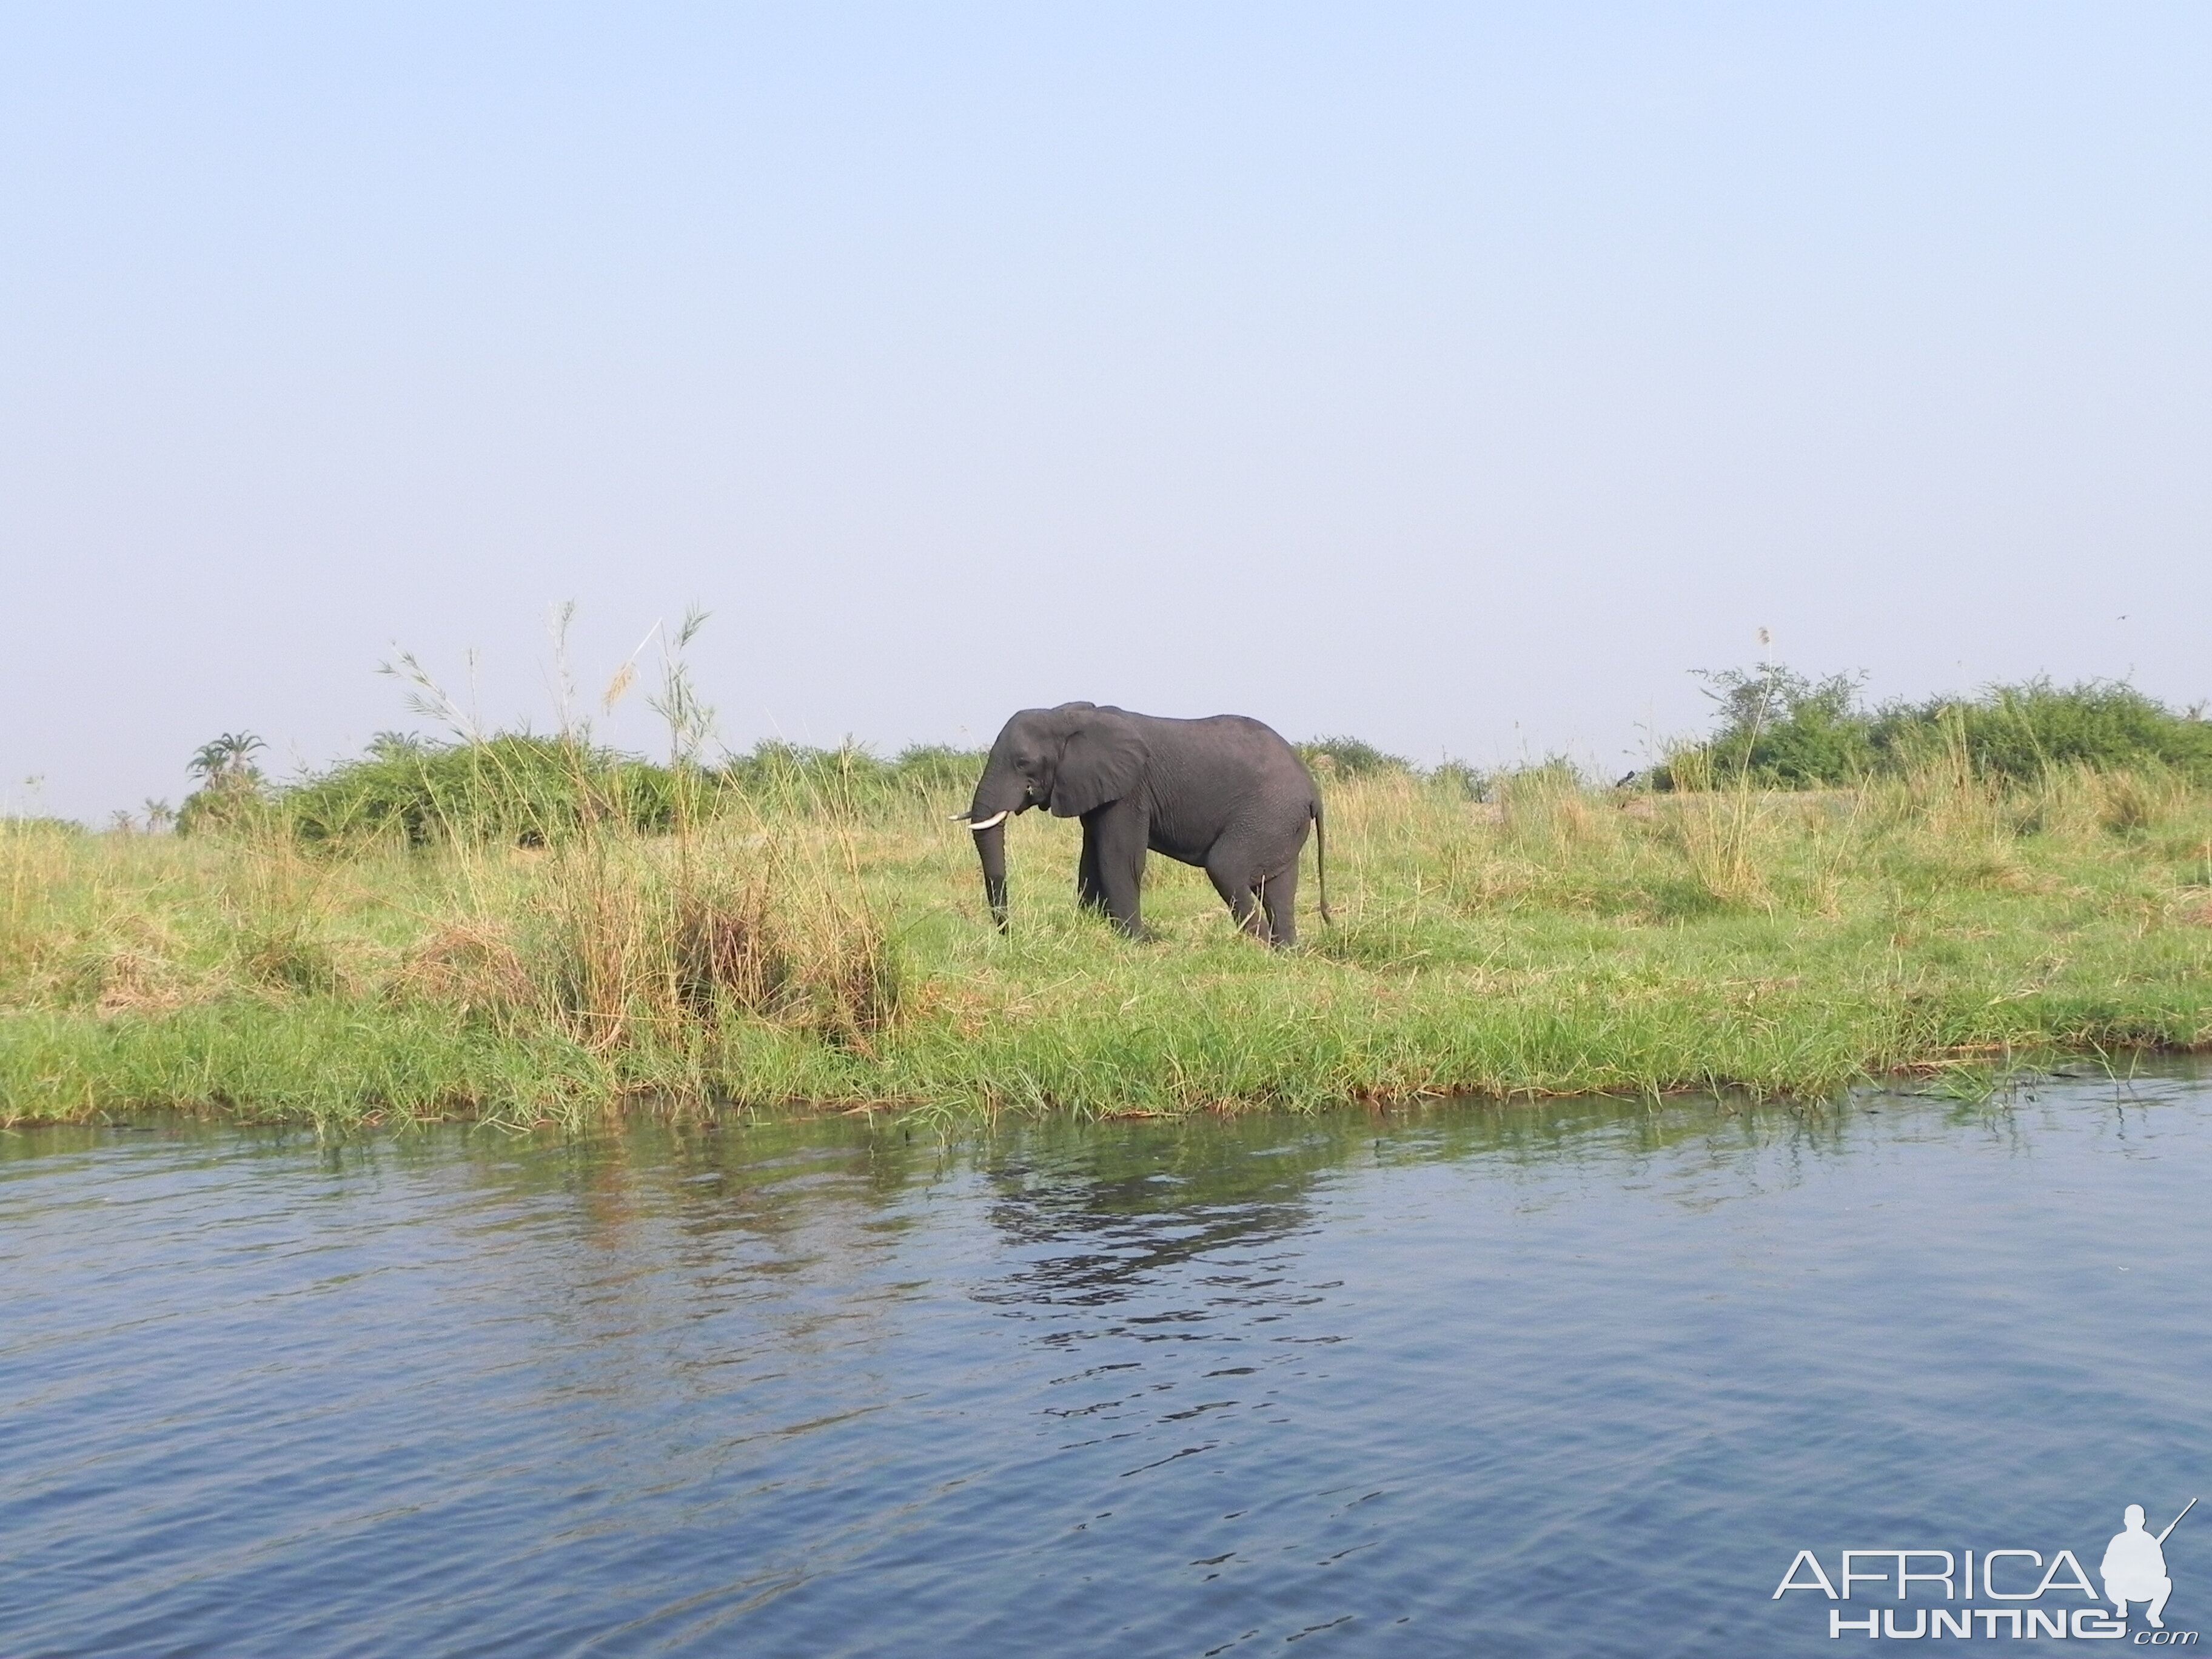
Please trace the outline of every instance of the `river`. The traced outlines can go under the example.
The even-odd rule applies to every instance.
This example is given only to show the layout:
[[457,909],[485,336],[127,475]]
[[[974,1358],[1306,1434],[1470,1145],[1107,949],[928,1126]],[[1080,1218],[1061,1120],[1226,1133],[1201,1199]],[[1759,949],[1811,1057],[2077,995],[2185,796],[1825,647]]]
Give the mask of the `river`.
[[[2064,1550],[2090,1574],[2130,1502],[2159,1529],[2212,1480],[2212,1073],[2178,1064],[2136,1078],[2051,1077],[1978,1103],[1869,1091],[1809,1110],[1706,1100],[1474,1104],[1182,1122],[1025,1123],[953,1136],[866,1118],[639,1126],[578,1141],[451,1127],[352,1140],[172,1123],[0,1134],[0,1655],[289,1659],[574,1656],[1780,1655],[1836,1651],[1830,1617],[1905,1634],[1929,1609],[1996,1611],[1973,1640],[2011,1640],[2006,1613],[2092,1606],[2066,1583],[2019,1601]],[[2171,1632],[2212,1623],[2212,1506],[2199,1507],[2167,1540]],[[1778,1585],[1839,1576],[1843,1549],[1862,1549],[1852,1599]],[[1895,1551],[1924,1576],[1949,1552],[1954,1578],[1894,1595]],[[2134,1605],[2129,1651],[2157,1635]],[[1989,1582],[1960,1582],[1971,1549]]]

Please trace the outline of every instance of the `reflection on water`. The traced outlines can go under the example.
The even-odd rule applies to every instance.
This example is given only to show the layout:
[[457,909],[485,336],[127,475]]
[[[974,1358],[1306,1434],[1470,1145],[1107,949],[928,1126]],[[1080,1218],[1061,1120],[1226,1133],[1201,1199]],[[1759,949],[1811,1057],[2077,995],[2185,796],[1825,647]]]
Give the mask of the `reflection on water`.
[[[2212,1164],[2212,1087],[2183,1071],[2130,1084],[2060,1080],[1983,1107],[1866,1095],[1819,1113],[1594,1102],[1209,1121],[1022,1125],[954,1144],[864,1120],[640,1128],[584,1145],[453,1130],[353,1144],[186,1127],[0,1134],[0,1623],[9,1654],[775,1654],[1681,1653],[1825,1651],[1825,1606],[1770,1595],[1799,1547],[2100,1547],[2128,1501],[2167,1514],[2212,1481],[2212,1251],[2196,1220]],[[2168,1543],[2177,1626],[2212,1623],[2212,1527]]]

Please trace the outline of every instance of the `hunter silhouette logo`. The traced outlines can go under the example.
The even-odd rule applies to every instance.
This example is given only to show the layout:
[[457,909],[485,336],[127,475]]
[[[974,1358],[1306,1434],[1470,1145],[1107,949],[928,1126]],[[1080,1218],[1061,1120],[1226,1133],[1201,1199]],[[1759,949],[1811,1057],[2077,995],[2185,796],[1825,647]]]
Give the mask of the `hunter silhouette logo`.
[[[1880,1599],[1908,1604],[1918,1584],[1920,1607],[1864,1607],[1863,1617],[1848,1616],[1843,1606],[1828,1608],[1829,1635],[1920,1638],[1931,1637],[2130,1638],[2130,1607],[2142,1603],[2146,1627],[2131,1632],[2133,1644],[2150,1647],[2194,1646],[2199,1632],[2167,1630],[2163,1617],[2173,1585],[2164,1553],[2165,1543],[2198,1501],[2193,1498],[2160,1532],[2149,1532],[2142,1504],[2125,1506],[2122,1531],[2112,1536],[2098,1566],[2101,1595],[2072,1548],[2051,1553],[2017,1548],[1971,1550],[1874,1548],[1844,1550],[1832,1579],[1812,1550],[1800,1549],[1771,1599],[1780,1600],[1792,1590],[1810,1591],[1838,1604]],[[2045,1596],[2077,1597],[2087,1605],[2045,1604]],[[1958,1607],[1979,1601],[2010,1605]]]
[[2197,1501],[2193,1498],[2179,1516],[2154,1538],[2145,1530],[2145,1513],[2141,1504],[2130,1504],[2124,1513],[2124,1530],[2112,1539],[2100,1567],[2106,1599],[2113,1604],[2118,1619],[2127,1620],[2130,1601],[2148,1601],[2147,1620],[2154,1629],[2165,1629],[2161,1615],[2172,1588],[2163,1556],[2163,1543]]

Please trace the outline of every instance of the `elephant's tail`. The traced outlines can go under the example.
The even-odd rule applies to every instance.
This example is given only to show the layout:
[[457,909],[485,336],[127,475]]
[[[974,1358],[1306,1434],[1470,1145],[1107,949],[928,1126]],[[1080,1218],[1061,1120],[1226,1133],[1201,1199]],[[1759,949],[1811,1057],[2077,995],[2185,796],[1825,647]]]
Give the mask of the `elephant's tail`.
[[1320,913],[1324,924],[1334,925],[1334,918],[1328,905],[1326,869],[1326,842],[1323,809],[1317,793],[1312,802],[1310,811],[1316,835],[1316,864],[1320,899]]

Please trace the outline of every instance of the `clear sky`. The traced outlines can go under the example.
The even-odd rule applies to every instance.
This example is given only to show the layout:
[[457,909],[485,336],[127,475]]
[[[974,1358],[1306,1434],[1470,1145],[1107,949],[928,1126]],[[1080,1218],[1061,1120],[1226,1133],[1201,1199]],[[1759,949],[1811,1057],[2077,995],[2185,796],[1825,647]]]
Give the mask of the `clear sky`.
[[[277,774],[353,753],[377,730],[420,725],[375,666],[398,644],[459,687],[473,647],[483,719],[550,723],[545,614],[574,599],[576,676],[599,685],[658,620],[709,608],[693,658],[726,741],[986,742],[1012,709],[1081,696],[1162,714],[1252,713],[1294,737],[1349,732],[1419,758],[1494,763],[1560,749],[1608,770],[1706,720],[1693,670],[1776,658],[1809,672],[1865,669],[1876,697],[2037,675],[2122,677],[2182,703],[2212,696],[2212,8],[2191,4],[1342,5],[193,5],[0,7],[0,805],[90,817],[186,790],[184,761],[218,731],[262,734]],[[635,696],[605,731],[643,748],[655,726]]]

